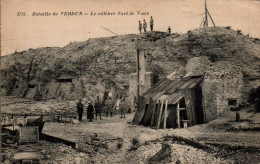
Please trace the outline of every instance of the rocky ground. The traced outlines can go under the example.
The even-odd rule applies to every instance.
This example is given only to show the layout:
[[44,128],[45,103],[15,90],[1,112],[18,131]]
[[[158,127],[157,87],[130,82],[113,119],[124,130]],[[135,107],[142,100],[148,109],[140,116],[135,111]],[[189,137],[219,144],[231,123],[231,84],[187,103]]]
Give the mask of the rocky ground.
[[[102,146],[96,146],[101,148],[93,159],[96,162],[106,163],[107,160],[110,163],[149,163],[150,157],[153,162],[153,157],[162,149],[162,145],[166,143],[170,146],[171,153],[168,154],[169,158],[168,162],[178,161],[179,160],[183,163],[187,163],[191,162],[198,163],[225,163],[233,163],[237,162],[246,163],[257,163],[260,161],[259,152],[260,143],[258,139],[260,136],[259,132],[229,132],[227,131],[233,124],[229,121],[233,118],[227,117],[221,118],[208,124],[199,125],[185,129],[179,129],[155,130],[148,127],[138,126],[133,126],[127,122],[131,121],[133,114],[128,114],[126,120],[122,119],[117,116],[110,118],[104,117],[103,120],[98,120],[92,123],[86,122],[86,120],[79,124],[74,124],[67,127],[67,124],[51,123],[46,124],[44,132],[62,137],[78,140],[80,145],[85,142],[84,137],[82,142],[82,136],[88,136],[93,133],[97,136],[102,136],[100,140],[106,141],[113,140],[113,141],[107,149],[115,151],[117,155],[105,155],[104,150],[100,155],[99,152],[102,148]],[[156,159],[158,163],[164,163],[164,157],[160,157],[160,159]],[[222,123],[228,121],[229,126]],[[232,112],[230,116],[235,115]]]
[[[1,113],[18,114],[25,115],[23,114],[32,115],[48,115],[53,114],[72,113],[76,113],[76,104],[79,100],[69,101],[65,101],[57,99],[51,99],[43,101],[34,101],[30,99],[19,98],[15,97],[6,97],[2,96],[1,99]],[[16,109],[20,108],[19,109],[19,110]]]
[[[109,163],[181,163],[259,163],[260,159],[259,122],[259,113],[254,113],[251,108],[240,111],[241,118],[241,122],[235,122],[236,111],[226,113],[225,116],[206,124],[198,125],[184,129],[162,129],[156,130],[149,127],[131,125],[134,113],[126,114],[126,119],[120,118],[120,115],[116,115],[111,118],[103,115],[102,120],[95,120],[92,122],[88,122],[85,111],[82,122],[73,121],[73,123],[61,123],[50,121],[46,122],[43,131],[43,133],[67,140],[69,140],[77,143],[77,148],[73,148],[62,143],[53,142],[41,140],[38,144],[17,145],[8,146],[3,148],[2,159],[5,164],[10,163],[14,153],[23,150],[39,151],[42,163]],[[58,101],[51,100],[48,102],[41,102],[27,101],[23,99],[11,99],[5,102],[5,111],[13,111],[8,109],[13,109],[15,104],[23,105],[27,105],[27,112],[37,106],[41,106],[46,103],[46,108],[51,104],[56,111],[60,111],[62,106]],[[75,102],[72,101],[68,103],[73,107]],[[12,110],[19,113],[18,111]]]
[[16,152],[25,151],[35,151],[39,152],[40,160],[41,158],[41,163],[46,164],[70,164],[79,163],[77,164],[86,163],[90,159],[89,155],[84,153],[79,152],[69,146],[67,146],[61,143],[54,143],[45,141],[41,141],[38,143],[30,144],[14,146],[3,148],[2,149],[2,155],[1,153],[2,159],[2,163],[4,164],[8,164],[12,163],[12,160],[13,156]]
[[[64,100],[73,100],[88,96],[93,97],[97,93],[103,92],[105,87],[114,83],[121,85],[128,83],[129,74],[136,72],[136,49],[141,47],[141,53],[147,51],[147,71],[152,72],[160,79],[173,72],[182,72],[190,58],[204,56],[208,58],[213,64],[220,61],[226,61],[240,67],[244,76],[245,86],[245,91],[249,92],[251,88],[255,88],[259,86],[259,80],[260,74],[259,70],[260,62],[260,42],[258,38],[253,38],[242,34],[241,31],[235,31],[227,27],[211,27],[192,30],[185,34],[169,34],[157,31],[144,34],[132,34],[116,36],[104,38],[92,38],[86,41],[82,42],[71,43],[62,48],[52,47],[48,47],[28,50],[1,57],[1,81],[2,95],[17,96],[35,99],[39,99],[60,98]],[[72,83],[61,83],[56,80],[62,77],[71,79]]]

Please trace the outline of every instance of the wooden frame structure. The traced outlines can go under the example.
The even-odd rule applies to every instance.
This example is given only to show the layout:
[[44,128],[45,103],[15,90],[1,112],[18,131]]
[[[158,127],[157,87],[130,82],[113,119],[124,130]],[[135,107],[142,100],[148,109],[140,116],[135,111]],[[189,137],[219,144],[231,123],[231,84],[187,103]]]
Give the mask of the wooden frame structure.
[[[155,112],[156,108],[153,108],[152,112],[151,127],[152,128],[153,128],[154,122],[155,119],[156,121],[156,129],[160,129],[161,119],[163,119],[163,129],[166,129],[167,116],[168,110],[168,99],[162,99],[164,100],[159,100],[157,101],[159,110],[159,113],[157,113]],[[182,110],[186,110],[186,108],[180,108],[180,99],[177,103],[177,109],[176,107],[177,115],[177,127],[180,128],[181,126],[181,122],[185,123],[184,124],[184,128],[188,127],[187,126],[187,122],[189,122],[189,120],[181,120],[180,117],[180,111]],[[156,120],[155,118],[156,116]]]
[[[160,128],[166,129],[167,128],[186,128],[193,125],[197,124],[197,117],[204,117],[203,115],[199,115],[198,109],[196,105],[202,99],[196,96],[196,88],[200,88],[199,84],[202,82],[203,77],[199,76],[200,77],[195,77],[189,77],[181,79],[177,79],[173,80],[167,78],[159,81],[157,85],[149,89],[141,96],[142,100],[138,107],[137,111],[133,120],[131,124],[137,125],[142,124],[145,126],[151,126],[151,128],[159,129]],[[203,108],[200,109],[203,110]]]

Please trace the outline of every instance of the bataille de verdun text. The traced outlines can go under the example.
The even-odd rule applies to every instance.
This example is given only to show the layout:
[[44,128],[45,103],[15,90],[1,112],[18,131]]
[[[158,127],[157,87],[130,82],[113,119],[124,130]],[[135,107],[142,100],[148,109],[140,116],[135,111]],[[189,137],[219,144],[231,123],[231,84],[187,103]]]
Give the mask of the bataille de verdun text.
[[[97,12],[90,11],[92,12],[59,12],[61,13],[55,12],[34,12],[33,11],[32,16],[51,16],[55,15],[56,16],[60,14],[62,16],[78,16],[87,15],[96,16],[100,16],[105,15],[103,16],[124,15],[149,15],[149,12],[143,12],[139,11],[133,12],[134,11],[126,12],[119,11],[117,12],[111,12],[107,11]],[[17,16],[27,16],[26,13],[27,12],[19,12],[18,11]]]

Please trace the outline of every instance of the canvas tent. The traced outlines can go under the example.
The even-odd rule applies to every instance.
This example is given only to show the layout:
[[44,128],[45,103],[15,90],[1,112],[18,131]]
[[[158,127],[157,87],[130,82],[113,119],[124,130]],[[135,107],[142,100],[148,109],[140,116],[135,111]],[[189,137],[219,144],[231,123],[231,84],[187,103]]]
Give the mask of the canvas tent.
[[147,126],[156,127],[156,129],[163,128],[176,128],[185,127],[186,125],[191,126],[200,123],[204,123],[204,117],[202,103],[202,93],[201,89],[200,84],[203,78],[200,74],[196,76],[187,76],[183,78],[179,79],[174,79],[166,78],[161,80],[154,86],[146,91],[141,97],[141,101],[139,101],[138,108],[132,123],[136,125],[141,124]]

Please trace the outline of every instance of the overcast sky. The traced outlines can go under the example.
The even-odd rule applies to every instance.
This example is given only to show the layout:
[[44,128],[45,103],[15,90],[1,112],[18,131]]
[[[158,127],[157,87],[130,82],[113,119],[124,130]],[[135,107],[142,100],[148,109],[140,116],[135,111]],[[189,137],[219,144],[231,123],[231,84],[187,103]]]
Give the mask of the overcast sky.
[[[120,35],[138,33],[138,21],[146,19],[148,23],[151,15],[154,19],[154,30],[159,31],[167,31],[168,26],[172,26],[172,32],[184,33],[190,30],[198,28],[204,15],[198,15],[204,13],[204,0],[1,0],[1,55],[7,55],[15,52],[15,50],[20,51],[27,50],[30,48],[47,47],[61,47],[75,41],[84,41],[90,38],[105,37],[115,35],[101,28],[100,25]],[[260,38],[260,0],[207,0],[208,9],[217,26],[230,26],[234,29],[241,29],[243,33],[251,36]],[[58,16],[32,16],[32,12],[57,12]],[[97,14],[102,11],[107,12],[115,12],[117,16],[90,16],[91,12],[96,12]],[[75,16],[61,16],[61,12],[82,12],[89,15]],[[136,13],[133,15],[119,16],[117,12],[132,12]],[[149,12],[148,15],[138,15],[137,11],[144,12]],[[17,16],[17,12],[26,12],[26,16]]]

